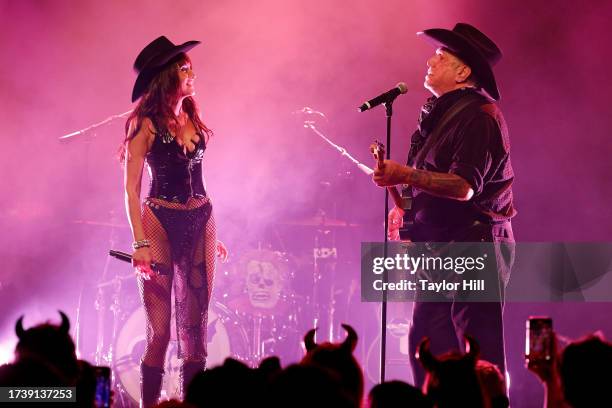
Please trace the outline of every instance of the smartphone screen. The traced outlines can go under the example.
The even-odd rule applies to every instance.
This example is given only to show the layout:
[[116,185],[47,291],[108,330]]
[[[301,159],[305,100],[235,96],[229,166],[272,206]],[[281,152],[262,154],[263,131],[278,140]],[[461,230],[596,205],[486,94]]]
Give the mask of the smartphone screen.
[[552,319],[549,317],[529,317],[526,323],[526,346],[525,357],[530,361],[549,361],[552,357],[552,340],[553,342]]
[[101,366],[94,367],[96,380],[96,387],[94,405],[97,408],[110,408],[111,388],[111,372],[109,367]]

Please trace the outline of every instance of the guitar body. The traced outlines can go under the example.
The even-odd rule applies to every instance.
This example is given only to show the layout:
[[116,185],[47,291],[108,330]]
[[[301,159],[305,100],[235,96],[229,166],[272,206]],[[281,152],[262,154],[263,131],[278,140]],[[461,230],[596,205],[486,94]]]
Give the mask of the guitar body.
[[412,209],[412,198],[410,186],[404,185],[400,194],[402,206],[400,208],[404,211],[402,224],[399,229],[400,240],[405,241],[413,241],[413,237],[409,234],[413,231],[414,219]]

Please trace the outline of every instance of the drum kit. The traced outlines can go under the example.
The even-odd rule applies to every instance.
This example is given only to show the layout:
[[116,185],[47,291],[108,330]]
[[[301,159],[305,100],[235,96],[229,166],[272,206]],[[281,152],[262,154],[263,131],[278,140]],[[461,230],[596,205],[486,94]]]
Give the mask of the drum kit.
[[[272,355],[280,357],[284,365],[300,359],[302,354],[300,339],[306,330],[315,326],[320,328],[317,341],[333,340],[340,336],[339,319],[336,315],[337,290],[334,286],[338,255],[333,230],[358,226],[345,221],[327,217],[321,210],[316,216],[284,222],[283,226],[290,228],[305,228],[314,233],[311,256],[299,256],[264,246],[244,251],[227,264],[218,267],[208,320],[208,349],[207,366],[212,367],[221,364],[228,357],[235,358],[251,366],[257,366],[262,359]],[[95,287],[96,341],[93,359],[96,365],[106,365],[112,367],[115,378],[116,395],[124,406],[137,405],[140,392],[140,360],[146,343],[144,310],[140,303],[133,272],[114,273],[113,262],[110,258],[105,261],[102,277]],[[172,327],[169,348],[166,354],[164,383],[162,389],[162,398],[179,398],[179,374],[180,366],[177,356],[176,329]],[[111,228],[110,246],[114,247],[116,230],[126,227],[113,221],[106,223],[87,221],[75,221],[86,226],[97,226]],[[81,330],[77,329],[77,345]],[[79,316],[79,323],[86,319]]]

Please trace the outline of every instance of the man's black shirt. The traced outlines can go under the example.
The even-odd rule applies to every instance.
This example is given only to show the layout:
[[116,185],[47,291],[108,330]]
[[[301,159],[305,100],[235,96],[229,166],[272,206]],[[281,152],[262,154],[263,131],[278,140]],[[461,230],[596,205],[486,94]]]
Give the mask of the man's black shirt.
[[414,220],[421,225],[455,230],[470,227],[476,220],[489,223],[495,223],[510,219],[517,213],[514,208],[511,188],[514,177],[510,159],[510,143],[504,118],[498,108],[470,87],[445,93],[439,98],[430,98],[423,108],[417,131],[412,135],[411,146],[408,158],[408,164],[413,165],[419,151],[446,111],[462,98],[469,97],[475,100],[451,118],[446,124],[437,141],[426,154],[420,169],[436,172],[456,174],[466,180],[474,191],[474,196],[468,201],[464,202],[452,199],[436,197],[416,188],[412,187]]

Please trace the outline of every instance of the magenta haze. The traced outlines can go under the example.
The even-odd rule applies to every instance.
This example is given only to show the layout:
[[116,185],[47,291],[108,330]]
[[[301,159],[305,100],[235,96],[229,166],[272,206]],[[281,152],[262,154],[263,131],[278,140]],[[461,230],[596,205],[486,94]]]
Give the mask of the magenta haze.
[[[360,114],[355,110],[362,102],[404,80],[410,91],[394,103],[393,158],[404,162],[420,105],[429,95],[422,86],[431,47],[414,34],[422,28],[451,27],[460,20],[476,25],[499,44],[505,55],[495,69],[502,96],[500,105],[509,124],[516,177],[514,191],[519,214],[513,226],[518,240],[610,240],[611,164],[609,96],[612,84],[609,74],[612,55],[601,46],[610,36],[607,17],[612,14],[612,3],[578,6],[571,0],[558,1],[553,8],[544,2],[413,1],[359,2],[290,1],[226,2],[177,1],[171,8],[167,2],[73,2],[45,0],[1,2],[0,19],[3,56],[0,68],[2,146],[0,156],[3,191],[8,195],[0,204],[1,287],[0,344],[10,343],[15,316],[25,313],[31,323],[50,318],[61,308],[75,321],[77,300],[84,286],[86,300],[92,301],[96,292],[88,286],[100,279],[109,245],[110,228],[75,221],[126,224],[123,207],[122,174],[114,154],[122,137],[123,121],[98,129],[96,136],[62,144],[56,138],[131,108],[129,101],[134,75],[130,65],[144,44],[163,33],[176,43],[197,39],[204,43],[190,53],[197,76],[195,84],[205,121],[216,133],[205,155],[204,170],[215,208],[219,235],[236,259],[260,243],[293,253],[301,287],[310,281],[313,228],[288,227],[280,222],[307,219],[322,207],[329,217],[357,223],[361,227],[337,229],[338,274],[359,281],[359,242],[381,240],[381,190],[302,125],[302,116],[290,113],[307,105],[326,114],[328,121],[319,122],[321,129],[365,163],[370,164],[369,145],[374,138],[384,138],[384,108]],[[366,348],[376,335],[376,308],[351,304],[347,318],[364,322],[357,330],[375,333],[362,338]],[[116,249],[129,249],[129,229],[116,228]],[[130,274],[129,268],[112,262],[109,273]],[[584,326],[569,325],[565,333],[590,329],[583,317]],[[95,320],[92,307],[83,309],[83,319]],[[603,314],[596,311],[582,314],[592,320]],[[505,311],[511,318],[512,304]],[[516,362],[517,377],[522,369]]]

